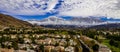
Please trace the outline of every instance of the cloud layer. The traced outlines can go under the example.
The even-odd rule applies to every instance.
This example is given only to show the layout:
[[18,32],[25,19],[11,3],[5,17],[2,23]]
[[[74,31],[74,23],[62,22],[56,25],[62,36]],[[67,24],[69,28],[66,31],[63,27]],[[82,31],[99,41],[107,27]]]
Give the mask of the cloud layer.
[[[15,15],[43,15],[47,13],[57,13],[55,12],[59,13],[56,15],[61,16],[81,16],[85,17],[90,16],[106,16],[110,18],[112,17],[113,18],[120,18],[120,1],[118,0],[1,0],[0,3],[0,11],[5,11],[2,13],[5,13]],[[60,2],[61,1],[63,2]],[[59,8],[56,8],[57,7]]]
[[60,15],[76,16],[86,16],[84,17],[89,16],[105,16],[109,17],[120,18],[120,10],[119,1],[117,0],[65,0],[64,4],[63,2],[62,4],[60,8],[59,7]]
[[8,13],[10,13],[16,15],[39,15],[44,14],[48,12],[52,11],[56,4],[57,4],[58,0],[1,0],[0,3],[0,10],[5,11]]

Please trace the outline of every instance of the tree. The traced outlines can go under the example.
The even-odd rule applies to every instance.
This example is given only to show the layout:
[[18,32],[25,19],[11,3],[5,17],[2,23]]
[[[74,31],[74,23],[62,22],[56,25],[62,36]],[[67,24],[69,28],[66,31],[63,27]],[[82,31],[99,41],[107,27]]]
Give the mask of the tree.
[[19,49],[18,44],[18,43],[14,41],[13,43],[12,41],[12,47],[16,50],[18,50]]
[[24,43],[24,39],[19,37],[18,40],[19,43],[23,44]]
[[1,47],[3,48],[7,48],[6,47],[5,45],[1,43]]
[[97,37],[96,35],[95,40],[98,40],[98,36]]
[[9,46],[6,47],[9,49],[13,48],[9,45]]
[[115,42],[112,38],[109,42],[110,45],[114,45]]
[[39,46],[39,49],[43,52],[44,52],[44,45],[43,44]]
[[100,45],[96,44],[91,48],[95,51],[98,51],[99,50],[99,46]]
[[55,46],[59,46],[59,42],[58,44],[56,41]]

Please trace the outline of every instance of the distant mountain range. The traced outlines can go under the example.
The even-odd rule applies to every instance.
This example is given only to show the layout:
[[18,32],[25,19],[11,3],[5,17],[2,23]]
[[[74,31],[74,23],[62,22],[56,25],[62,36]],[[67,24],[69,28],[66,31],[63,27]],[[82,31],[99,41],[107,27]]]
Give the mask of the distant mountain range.
[[[90,28],[96,27],[97,28],[102,27],[106,26],[105,27],[109,26],[111,29],[111,25],[112,27],[116,27],[114,25],[118,24],[118,22],[113,21],[101,20],[101,18],[93,17],[89,18],[91,17],[84,17],[86,18],[80,17],[74,17],[68,20],[66,20],[66,19],[54,16],[51,16],[42,20],[28,20],[29,23],[34,24],[41,25],[39,26],[50,28],[81,28],[92,27]],[[109,23],[110,25],[110,26],[108,25]],[[119,27],[120,24],[118,25]]]
[[28,22],[20,20],[8,15],[2,14],[0,14],[0,27],[6,27],[10,26],[19,27],[25,26],[29,27],[33,25],[29,23]]
[[120,23],[112,23],[108,24],[105,24],[99,25],[88,27],[88,28],[101,29],[114,29],[115,28],[120,29]]
[[42,20],[29,20],[28,22],[32,23],[32,24],[45,25],[77,25],[81,26],[90,25],[97,25],[105,23],[105,21],[104,21],[99,18],[82,18],[74,17],[68,20],[66,20],[66,19],[54,16],[51,16]]

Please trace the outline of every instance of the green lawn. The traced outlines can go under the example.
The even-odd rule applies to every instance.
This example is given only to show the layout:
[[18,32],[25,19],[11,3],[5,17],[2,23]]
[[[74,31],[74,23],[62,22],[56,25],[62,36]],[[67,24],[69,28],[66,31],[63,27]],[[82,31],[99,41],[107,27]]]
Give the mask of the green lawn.
[[120,48],[114,47],[116,46],[111,46],[109,43],[110,40],[106,39],[104,40],[103,40],[102,44],[107,45],[112,51],[113,52],[120,52]]

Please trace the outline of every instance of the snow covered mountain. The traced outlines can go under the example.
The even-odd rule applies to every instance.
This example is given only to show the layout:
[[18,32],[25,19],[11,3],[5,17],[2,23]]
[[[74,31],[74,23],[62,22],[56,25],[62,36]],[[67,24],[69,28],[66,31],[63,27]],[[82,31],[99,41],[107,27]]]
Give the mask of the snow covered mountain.
[[29,20],[28,22],[33,24],[42,25],[77,25],[81,26],[90,25],[97,25],[106,23],[106,21],[103,21],[99,18],[91,18],[87,17],[89,18],[85,17],[86,18],[80,17],[74,17],[68,20],[67,20],[63,18],[54,16],[51,16],[42,20]]

